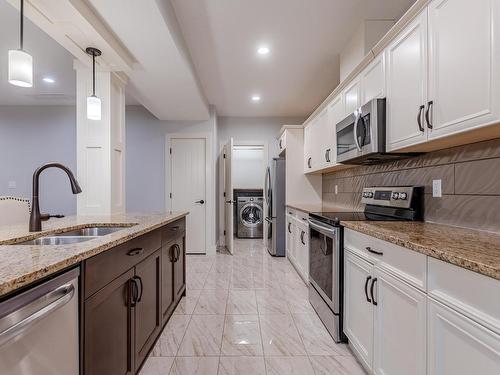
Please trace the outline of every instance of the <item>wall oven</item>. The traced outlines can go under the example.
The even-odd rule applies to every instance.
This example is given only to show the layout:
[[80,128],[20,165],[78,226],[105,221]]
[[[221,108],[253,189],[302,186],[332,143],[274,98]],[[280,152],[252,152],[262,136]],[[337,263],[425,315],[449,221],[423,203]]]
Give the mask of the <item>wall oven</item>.
[[343,241],[342,235],[343,235],[342,227],[338,226],[334,226],[321,221],[320,217],[314,218],[310,216],[308,220],[309,224],[310,238],[309,280],[310,282],[309,299],[311,304],[335,341],[340,342],[345,341],[345,337],[342,330],[343,276],[343,251],[342,247]]

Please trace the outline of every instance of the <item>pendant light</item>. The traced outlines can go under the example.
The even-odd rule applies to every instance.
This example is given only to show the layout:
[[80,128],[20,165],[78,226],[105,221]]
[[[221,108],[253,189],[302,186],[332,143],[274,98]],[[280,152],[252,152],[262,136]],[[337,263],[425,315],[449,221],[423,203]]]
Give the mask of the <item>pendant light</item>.
[[32,56],[23,50],[24,15],[24,0],[21,0],[20,5],[20,48],[17,50],[8,50],[8,80],[10,84],[22,87],[33,87],[33,61]]
[[90,120],[101,120],[101,101],[95,94],[95,59],[97,56],[101,56],[101,51],[98,49],[93,47],[89,47],[86,49],[86,53],[92,56],[93,62],[92,78],[93,82],[93,88],[92,95],[87,98],[87,118]]

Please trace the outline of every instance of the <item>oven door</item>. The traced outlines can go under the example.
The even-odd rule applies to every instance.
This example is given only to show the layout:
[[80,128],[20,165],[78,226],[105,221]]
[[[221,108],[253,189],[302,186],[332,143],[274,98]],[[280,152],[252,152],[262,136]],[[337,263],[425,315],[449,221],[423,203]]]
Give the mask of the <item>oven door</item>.
[[342,286],[341,271],[341,249],[339,235],[340,228],[327,225],[316,220],[309,218],[310,245],[309,266],[309,278],[311,284],[336,315],[340,313],[340,289]]

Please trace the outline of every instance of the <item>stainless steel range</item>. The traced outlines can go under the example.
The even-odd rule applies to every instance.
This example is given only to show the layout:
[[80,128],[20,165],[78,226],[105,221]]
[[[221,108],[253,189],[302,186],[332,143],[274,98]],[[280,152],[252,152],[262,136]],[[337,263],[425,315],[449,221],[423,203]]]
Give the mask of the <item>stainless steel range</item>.
[[411,186],[402,186],[398,187],[378,187],[364,188],[361,201],[366,205],[363,212],[318,212],[309,214],[310,253],[309,258],[309,301],[336,342],[342,342],[347,340],[343,332],[343,264],[344,258],[343,230],[342,221],[358,221],[423,220],[423,187]]

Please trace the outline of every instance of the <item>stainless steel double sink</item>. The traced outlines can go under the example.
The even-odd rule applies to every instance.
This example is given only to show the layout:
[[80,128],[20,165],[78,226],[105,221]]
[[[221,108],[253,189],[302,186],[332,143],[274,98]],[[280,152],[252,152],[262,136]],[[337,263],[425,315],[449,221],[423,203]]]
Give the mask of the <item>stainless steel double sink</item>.
[[17,245],[59,245],[74,244],[84,242],[116,232],[131,226],[97,226],[95,227],[84,228],[50,235],[37,238],[16,244]]

